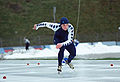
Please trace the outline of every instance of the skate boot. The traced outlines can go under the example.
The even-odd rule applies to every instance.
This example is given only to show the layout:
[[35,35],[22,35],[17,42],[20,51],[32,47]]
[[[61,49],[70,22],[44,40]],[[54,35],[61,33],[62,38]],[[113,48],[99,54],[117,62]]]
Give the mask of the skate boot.
[[65,63],[68,64],[71,69],[74,69],[74,67],[72,63],[68,63],[68,60],[65,60]]
[[58,73],[59,75],[61,71],[62,73],[62,66],[58,66],[58,70],[57,68]]
[[72,69],[74,69],[74,67],[72,63],[68,63],[69,67]]

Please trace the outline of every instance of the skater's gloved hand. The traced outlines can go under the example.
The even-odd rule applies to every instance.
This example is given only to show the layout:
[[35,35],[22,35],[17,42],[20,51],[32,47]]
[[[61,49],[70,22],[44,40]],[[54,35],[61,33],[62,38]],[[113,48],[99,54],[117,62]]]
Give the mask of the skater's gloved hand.
[[36,28],[37,24],[34,24],[34,25],[33,29],[36,30],[38,30]]
[[61,48],[62,46],[61,42],[60,44],[59,42],[56,46],[57,49]]

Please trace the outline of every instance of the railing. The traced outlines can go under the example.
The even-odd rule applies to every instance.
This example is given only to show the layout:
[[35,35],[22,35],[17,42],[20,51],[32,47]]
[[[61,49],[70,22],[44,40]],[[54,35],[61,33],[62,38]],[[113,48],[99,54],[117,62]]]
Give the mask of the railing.
[[[120,35],[119,37],[120,33],[120,32],[115,32],[117,33],[100,33],[102,34],[98,33],[86,34],[79,34],[77,35],[77,39],[81,42],[98,42],[101,41],[99,42],[108,41],[116,41],[116,45],[119,44],[117,42],[120,41]],[[31,43],[30,42],[31,47],[33,45],[48,45],[53,44],[53,39],[54,35],[52,34],[50,35],[43,35],[33,36],[29,36],[28,39],[29,39]],[[16,37],[9,37],[11,38],[4,40],[6,39],[0,39],[0,47],[4,47],[15,46],[24,46],[25,45],[24,41],[24,37],[20,37],[14,38]]]

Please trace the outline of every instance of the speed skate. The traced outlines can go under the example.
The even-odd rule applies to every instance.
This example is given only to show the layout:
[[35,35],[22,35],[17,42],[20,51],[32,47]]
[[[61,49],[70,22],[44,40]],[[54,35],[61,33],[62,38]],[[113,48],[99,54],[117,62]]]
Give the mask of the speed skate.
[[[64,63],[68,65],[71,69],[74,69],[74,67],[72,63],[68,63],[68,58],[64,58],[64,59],[62,63]],[[59,75],[62,71],[62,66],[58,66],[58,69],[57,70]]]
[[68,58],[64,58],[64,59],[63,63],[68,64],[68,66],[72,69],[74,69],[74,67],[72,63],[68,63]]
[[58,70],[57,68],[58,73],[59,75],[61,71],[62,73],[62,66],[58,66]]

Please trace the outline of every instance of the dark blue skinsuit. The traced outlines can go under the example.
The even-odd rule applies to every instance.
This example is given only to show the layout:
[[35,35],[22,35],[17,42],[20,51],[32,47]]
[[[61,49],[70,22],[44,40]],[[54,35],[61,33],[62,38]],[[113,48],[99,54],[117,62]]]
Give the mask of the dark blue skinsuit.
[[[66,49],[70,54],[68,58],[68,63],[70,63],[72,59],[76,56],[76,49],[73,43],[74,31],[74,26],[73,28],[72,24],[70,24],[67,18],[63,17],[62,17],[60,21],[60,24],[58,23],[42,22],[36,25],[36,30],[38,30],[38,28],[42,27],[46,27],[53,30],[55,33],[54,38],[54,42],[57,46],[58,43],[60,43],[62,44],[62,48],[61,46],[59,53],[58,54],[58,66],[61,66],[62,64],[62,60],[64,56],[64,50]],[[63,24],[68,24],[68,29],[66,31],[62,29],[61,25]]]
[[[76,56],[76,49],[73,43],[72,41],[72,43],[66,46],[62,46],[60,49],[59,53],[58,54],[58,66],[61,66],[62,64],[62,60],[64,56],[64,50],[66,49],[70,54],[68,58],[68,63],[70,63],[72,59]],[[68,31],[66,31],[61,28],[59,29],[55,32],[54,38],[54,42],[55,44],[64,42],[68,40]]]

